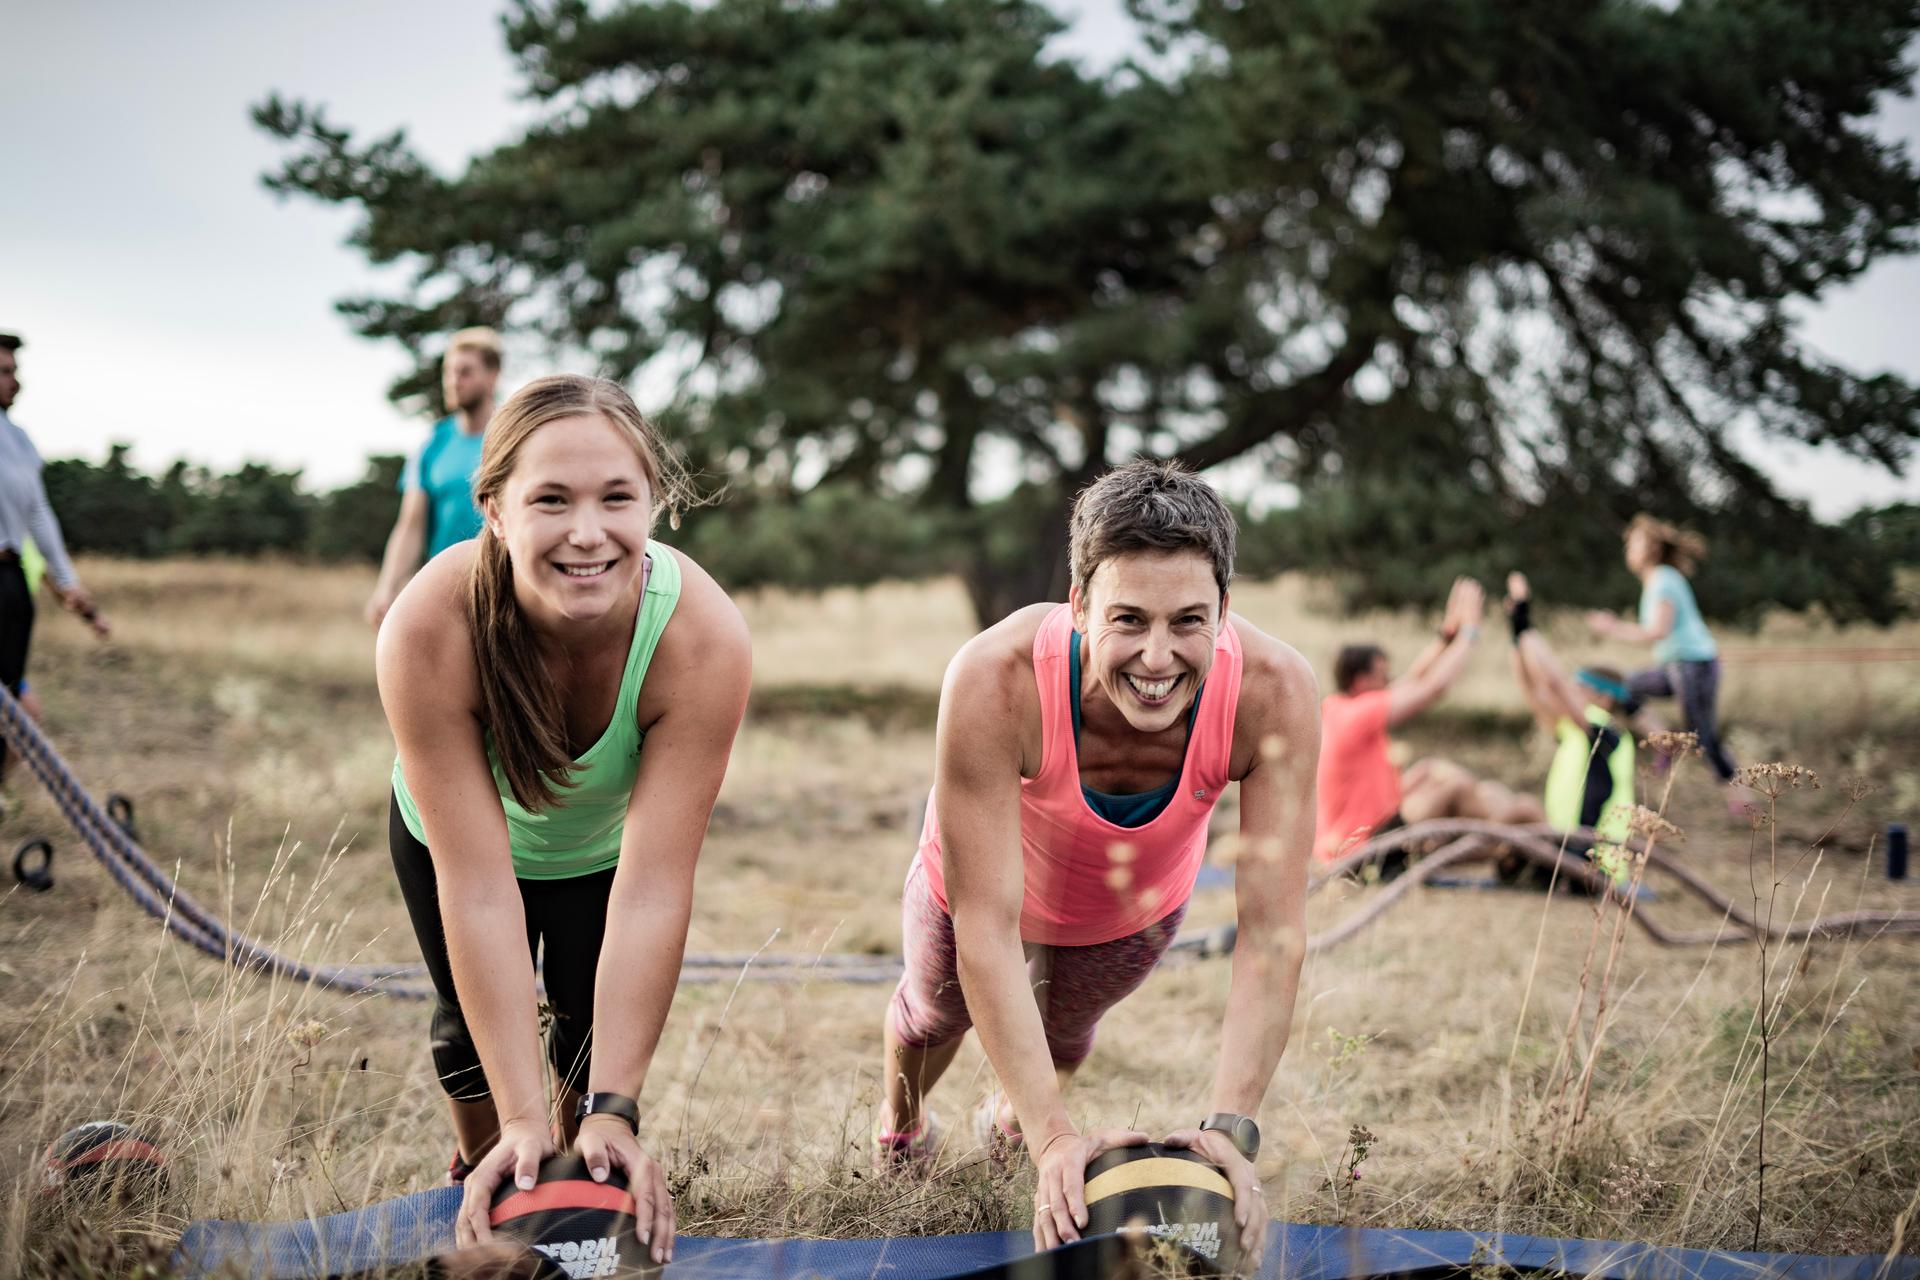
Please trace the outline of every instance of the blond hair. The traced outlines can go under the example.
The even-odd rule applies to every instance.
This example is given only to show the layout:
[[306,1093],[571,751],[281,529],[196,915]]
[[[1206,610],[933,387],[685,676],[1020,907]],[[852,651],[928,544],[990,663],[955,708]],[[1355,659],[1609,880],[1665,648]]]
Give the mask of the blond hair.
[[1707,554],[1706,540],[1698,534],[1657,518],[1649,513],[1643,512],[1635,515],[1623,535],[1624,539],[1630,539],[1637,533],[1644,532],[1653,539],[1660,563],[1669,565],[1690,576]]
[[501,367],[501,345],[499,336],[493,328],[485,326],[475,326],[462,329],[451,335],[447,348],[447,356],[462,349],[477,352],[490,370],[498,372]]
[[[538,810],[559,802],[559,789],[574,785],[564,709],[552,673],[541,657],[531,625],[515,596],[512,561],[490,522],[483,525],[468,587],[467,612],[480,683],[482,720],[515,800],[527,810]],[[650,523],[664,509],[676,525],[678,510],[698,501],[687,473],[623,387],[609,380],[571,375],[538,378],[513,394],[490,420],[484,433],[480,462],[472,480],[474,503],[484,510],[497,500],[513,471],[522,445],[538,428],[562,418],[600,415],[626,439],[641,462],[651,493]]]

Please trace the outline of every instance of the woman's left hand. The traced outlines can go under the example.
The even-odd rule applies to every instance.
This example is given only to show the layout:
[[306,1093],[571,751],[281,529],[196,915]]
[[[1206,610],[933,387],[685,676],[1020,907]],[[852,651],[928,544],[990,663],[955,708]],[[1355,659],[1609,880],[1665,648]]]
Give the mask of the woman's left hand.
[[1182,1129],[1168,1135],[1162,1145],[1195,1151],[1220,1168],[1226,1176],[1233,1190],[1234,1219],[1240,1230],[1241,1272],[1251,1275],[1259,1271],[1270,1216],[1252,1163],[1241,1154],[1225,1133],[1216,1130]]
[[1590,629],[1597,634],[1605,636],[1611,634],[1617,622],[1616,614],[1602,610],[1594,610],[1587,613],[1586,620]]
[[643,1153],[626,1120],[618,1116],[590,1115],[582,1120],[574,1146],[576,1153],[583,1158],[594,1181],[605,1181],[611,1169],[624,1170],[636,1207],[636,1230],[643,1246],[649,1246],[651,1259],[656,1265],[672,1261],[675,1232],[675,1211],[660,1164]]

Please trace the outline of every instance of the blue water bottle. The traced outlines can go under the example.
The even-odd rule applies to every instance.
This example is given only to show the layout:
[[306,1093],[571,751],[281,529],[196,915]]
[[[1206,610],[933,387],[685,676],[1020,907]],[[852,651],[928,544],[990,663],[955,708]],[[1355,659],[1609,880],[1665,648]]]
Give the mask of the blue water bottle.
[[1904,880],[1907,874],[1908,860],[1908,828],[1902,823],[1891,823],[1886,826],[1887,856],[1887,875],[1890,880]]

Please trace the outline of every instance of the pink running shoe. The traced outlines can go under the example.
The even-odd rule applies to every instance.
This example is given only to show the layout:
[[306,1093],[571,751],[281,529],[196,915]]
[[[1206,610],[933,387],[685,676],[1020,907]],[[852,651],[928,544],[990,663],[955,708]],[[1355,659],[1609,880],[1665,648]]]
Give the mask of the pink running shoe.
[[923,1112],[920,1123],[915,1129],[899,1131],[884,1129],[877,1119],[873,1133],[871,1153],[873,1168],[877,1173],[927,1172],[940,1148],[942,1135],[938,1121],[932,1112]]

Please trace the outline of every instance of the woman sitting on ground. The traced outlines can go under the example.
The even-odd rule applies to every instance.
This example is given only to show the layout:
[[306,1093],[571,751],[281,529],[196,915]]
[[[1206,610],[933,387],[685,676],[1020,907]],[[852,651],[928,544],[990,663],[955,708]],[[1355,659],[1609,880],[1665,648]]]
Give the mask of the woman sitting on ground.
[[[696,861],[748,694],[751,651],[742,617],[723,591],[691,560],[649,538],[656,513],[686,497],[686,483],[623,388],[603,380],[564,376],[539,379],[512,396],[488,424],[473,489],[485,521],[479,537],[437,555],[402,591],[380,629],[377,663],[381,695],[398,747],[389,831],[395,868],[436,991],[431,1050],[456,1131],[452,1177],[466,1184],[456,1232],[461,1244],[488,1240],[491,1196],[504,1177],[530,1190],[541,1160],[554,1152],[553,1118],[598,1180],[622,1168],[638,1206],[639,1235],[657,1263],[672,1257],[674,1210],[660,1168],[636,1143],[641,1090],[677,984],[689,920]],[[542,949],[557,1099],[547,1097],[539,1054],[540,1012],[531,957]]]

